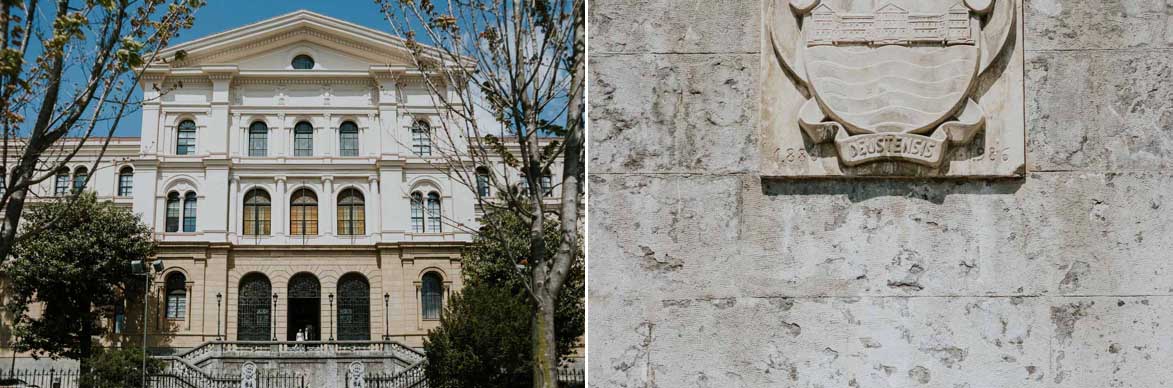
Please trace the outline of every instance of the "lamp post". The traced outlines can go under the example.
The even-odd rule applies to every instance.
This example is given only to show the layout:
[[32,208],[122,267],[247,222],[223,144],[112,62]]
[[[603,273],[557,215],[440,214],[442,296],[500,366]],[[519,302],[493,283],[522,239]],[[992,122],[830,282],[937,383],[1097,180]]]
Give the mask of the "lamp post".
[[222,340],[221,333],[221,316],[220,311],[221,313],[221,307],[222,295],[219,291],[216,296],[217,302],[217,334],[216,338],[218,342]]
[[146,387],[147,379],[147,370],[146,366],[147,354],[148,328],[148,316],[149,302],[148,300],[150,287],[151,273],[152,268],[156,272],[161,272],[164,267],[163,260],[155,260],[149,268],[143,260],[133,260],[131,264],[132,273],[144,276],[144,289],[142,326],[143,336],[142,345],[143,349],[142,370],[141,368],[143,386]]
[[272,327],[271,332],[272,336],[271,341],[277,341],[276,334],[276,324],[277,320],[276,317],[276,313],[278,297],[277,293],[273,293],[273,306],[271,311],[272,319]]
[[389,297],[390,297],[389,293],[385,293],[384,298],[384,320],[385,328],[384,341],[388,340],[389,334],[389,322],[388,324],[389,316]]
[[333,307],[333,301],[334,297],[333,293],[328,294],[329,304],[329,313],[330,319],[329,341],[334,341],[333,332],[333,316],[334,312]]

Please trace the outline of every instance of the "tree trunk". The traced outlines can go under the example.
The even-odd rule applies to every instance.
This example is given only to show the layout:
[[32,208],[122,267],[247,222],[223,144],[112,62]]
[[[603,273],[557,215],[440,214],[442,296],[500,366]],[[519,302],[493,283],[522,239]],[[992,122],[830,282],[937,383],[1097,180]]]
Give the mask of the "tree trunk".
[[558,360],[555,331],[555,315],[556,295],[551,295],[547,292],[541,290],[540,295],[543,300],[538,302],[532,316],[532,329],[533,352],[532,356],[534,377],[533,388],[557,388],[558,384],[556,376]]
[[[79,388],[94,388],[91,383],[86,377],[92,372],[90,358],[92,350],[93,323],[94,321],[91,314],[84,314],[85,317],[81,323],[81,329],[79,345],[79,378]],[[92,312],[92,307],[88,301],[83,301],[84,305],[87,306],[86,310]]]

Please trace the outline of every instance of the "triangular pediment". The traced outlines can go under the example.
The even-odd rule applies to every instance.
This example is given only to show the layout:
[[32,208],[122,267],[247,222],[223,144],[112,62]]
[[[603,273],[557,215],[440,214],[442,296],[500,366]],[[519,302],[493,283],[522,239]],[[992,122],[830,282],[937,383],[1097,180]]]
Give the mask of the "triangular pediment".
[[364,70],[373,65],[407,65],[411,63],[410,53],[402,39],[390,34],[312,12],[301,10],[237,28],[172,46],[162,53],[165,58],[173,58],[177,52],[184,51],[184,60],[170,62],[170,68],[181,68],[218,65],[237,65],[240,69],[267,70],[287,70],[291,58],[298,50],[315,53],[315,59],[324,69],[339,70]]

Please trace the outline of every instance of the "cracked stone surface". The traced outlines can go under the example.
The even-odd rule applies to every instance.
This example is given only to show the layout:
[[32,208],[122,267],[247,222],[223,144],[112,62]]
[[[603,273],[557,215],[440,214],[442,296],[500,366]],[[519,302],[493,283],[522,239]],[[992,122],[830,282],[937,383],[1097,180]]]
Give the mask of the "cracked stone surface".
[[1025,5],[1027,169],[1025,178],[1005,180],[771,180],[756,175],[761,1],[596,0],[591,2],[592,46],[590,65],[589,371],[591,387],[1152,387],[1173,386],[1173,326],[1173,109],[1173,2],[1141,0],[1026,0]]

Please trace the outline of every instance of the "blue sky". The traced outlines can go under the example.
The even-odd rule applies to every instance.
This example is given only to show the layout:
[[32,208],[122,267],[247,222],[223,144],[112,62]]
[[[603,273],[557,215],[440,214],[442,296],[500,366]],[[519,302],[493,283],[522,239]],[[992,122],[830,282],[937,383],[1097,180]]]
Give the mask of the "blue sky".
[[[305,9],[390,33],[390,27],[379,11],[379,7],[371,0],[293,1],[261,0],[207,0],[207,4],[197,11],[196,21],[192,29],[183,31],[173,44],[177,44],[295,11]],[[115,133],[116,136],[139,136],[141,131],[141,111],[136,111],[124,118]]]

